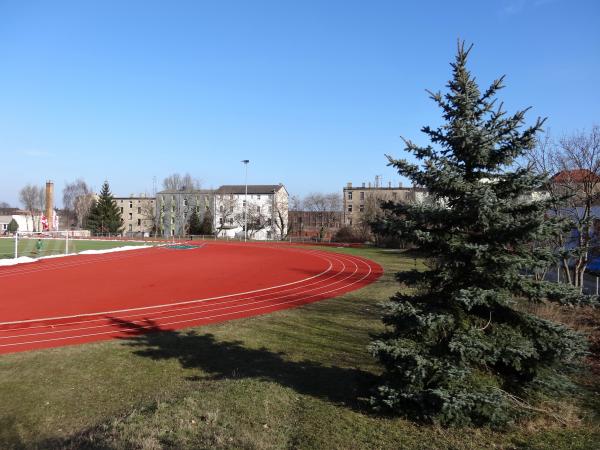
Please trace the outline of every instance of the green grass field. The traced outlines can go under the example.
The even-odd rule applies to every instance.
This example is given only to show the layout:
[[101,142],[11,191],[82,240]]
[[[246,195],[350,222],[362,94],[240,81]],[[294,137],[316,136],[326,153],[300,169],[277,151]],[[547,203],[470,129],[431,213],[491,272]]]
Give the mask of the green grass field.
[[272,314],[175,332],[165,332],[120,340],[0,356],[0,448],[96,448],[293,449],[596,449],[600,438],[598,423],[598,380],[582,374],[588,386],[568,399],[550,399],[545,408],[561,407],[561,415],[569,419],[566,424],[544,417],[534,418],[503,431],[484,429],[444,429],[375,414],[366,405],[370,387],[381,369],[366,350],[371,334],[382,330],[379,304],[399,288],[392,275],[398,270],[415,266],[412,257],[376,249],[337,249],[377,260],[387,271],[379,282],[344,296]]
[[[18,256],[23,256],[34,257],[60,254],[64,254],[66,245],[65,240],[59,239],[42,239],[42,250],[38,253],[36,249],[36,245],[37,239],[31,238],[23,238],[18,241]],[[110,241],[69,239],[69,253],[75,253],[86,250],[100,250],[129,245],[144,245],[144,242]],[[14,258],[14,238],[0,238],[0,258]]]

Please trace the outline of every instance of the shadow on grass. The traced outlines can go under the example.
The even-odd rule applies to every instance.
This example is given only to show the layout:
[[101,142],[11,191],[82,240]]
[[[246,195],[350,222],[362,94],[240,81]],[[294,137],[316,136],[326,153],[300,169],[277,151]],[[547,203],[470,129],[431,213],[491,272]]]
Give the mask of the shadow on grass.
[[136,348],[135,354],[155,360],[177,359],[183,368],[194,368],[202,370],[207,376],[195,377],[191,381],[249,378],[274,382],[293,389],[297,392],[367,412],[369,407],[361,398],[369,397],[369,390],[377,378],[373,374],[354,368],[345,368],[333,366],[326,366],[314,361],[288,361],[283,353],[274,353],[265,348],[255,349],[245,347],[241,341],[219,341],[211,334],[199,334],[194,331],[164,331],[151,320],[138,324],[113,318],[112,321],[131,335],[126,344]]

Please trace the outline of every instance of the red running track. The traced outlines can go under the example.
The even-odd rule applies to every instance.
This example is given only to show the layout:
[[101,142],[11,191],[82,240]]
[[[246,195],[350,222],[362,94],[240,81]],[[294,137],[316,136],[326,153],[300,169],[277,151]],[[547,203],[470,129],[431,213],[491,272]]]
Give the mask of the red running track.
[[358,289],[376,280],[382,273],[382,267],[367,259],[339,253],[282,246],[208,243],[194,249],[178,250],[161,247],[95,255],[77,255],[0,268],[0,354],[83,343],[123,337],[158,330],[173,330],[257,315],[327,299]]

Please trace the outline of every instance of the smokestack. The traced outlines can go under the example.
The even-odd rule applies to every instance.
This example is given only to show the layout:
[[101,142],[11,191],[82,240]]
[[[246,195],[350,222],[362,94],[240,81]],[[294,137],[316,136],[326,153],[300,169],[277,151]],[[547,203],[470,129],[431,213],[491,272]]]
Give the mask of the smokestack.
[[53,181],[49,180],[46,182],[45,201],[45,215],[48,222],[48,230],[53,230],[54,206],[54,186]]

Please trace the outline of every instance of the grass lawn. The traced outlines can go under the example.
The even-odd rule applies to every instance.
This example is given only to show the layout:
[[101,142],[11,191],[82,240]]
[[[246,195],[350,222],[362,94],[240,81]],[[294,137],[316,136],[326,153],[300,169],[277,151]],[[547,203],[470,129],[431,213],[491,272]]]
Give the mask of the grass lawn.
[[[38,256],[36,249],[37,238],[23,238],[18,241],[18,256],[25,256],[34,257],[60,254],[64,254],[66,245],[65,240],[59,239],[42,239],[43,244],[42,249]],[[100,250],[129,245],[144,245],[144,242],[113,241],[99,240],[85,240],[69,239],[69,253],[74,253],[86,250]],[[0,258],[14,258],[14,238],[0,238]]]
[[500,432],[487,429],[443,429],[374,414],[367,408],[368,388],[381,369],[366,351],[371,333],[381,331],[379,301],[386,299],[399,288],[392,275],[396,271],[414,266],[415,261],[406,255],[373,249],[335,249],[372,258],[384,266],[386,273],[378,283],[337,298],[273,314],[174,332],[164,332],[121,340],[0,356],[0,448],[221,448],[264,449],[268,448],[341,449],[478,449],[482,448],[573,449],[596,449],[600,440],[597,411],[599,394],[597,378],[581,375],[587,386],[568,399],[555,400],[564,407],[560,414],[569,419],[565,425],[541,416]]

